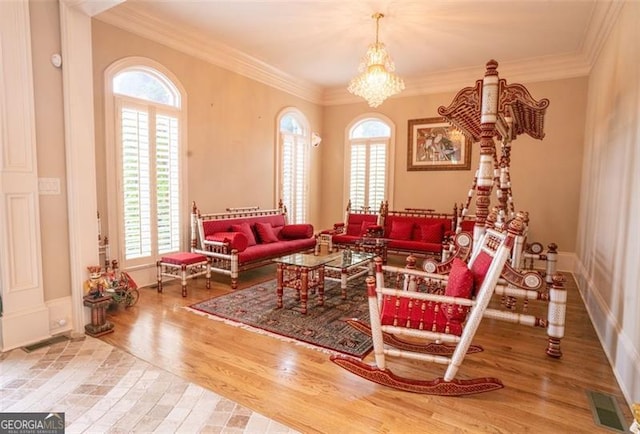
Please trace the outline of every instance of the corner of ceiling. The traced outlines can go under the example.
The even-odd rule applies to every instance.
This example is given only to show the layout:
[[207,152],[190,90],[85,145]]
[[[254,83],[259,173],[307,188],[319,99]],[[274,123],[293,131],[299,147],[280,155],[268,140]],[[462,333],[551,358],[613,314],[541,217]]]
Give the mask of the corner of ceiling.
[[583,44],[581,48],[581,52],[591,68],[596,60],[609,34],[613,28],[624,5],[624,2],[618,1],[597,1],[594,6],[589,25],[587,27],[583,40]]
[[322,104],[322,89],[318,86],[290,75],[278,69],[229,46],[206,39],[196,32],[169,26],[162,19],[142,13],[127,4],[116,7],[94,17],[101,21],[179,51],[272,87],[316,104]]

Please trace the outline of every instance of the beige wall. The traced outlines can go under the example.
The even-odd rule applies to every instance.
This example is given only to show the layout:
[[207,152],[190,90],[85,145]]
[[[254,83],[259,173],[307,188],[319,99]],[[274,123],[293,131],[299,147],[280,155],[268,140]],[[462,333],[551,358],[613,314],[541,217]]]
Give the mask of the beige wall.
[[[92,23],[97,167],[99,210],[106,216],[106,189],[104,105],[104,70],[113,62],[126,56],[143,56],[159,62],[172,72],[185,88],[188,96],[188,201],[196,201],[203,213],[223,211],[228,207],[259,206],[265,209],[274,207],[276,194],[274,173],[275,165],[276,116],[284,107],[295,106],[307,116],[312,131],[321,131],[322,111],[319,106],[169,48],[94,19]],[[319,148],[312,148],[310,203],[310,222],[317,222],[319,217]]]
[[63,105],[61,69],[54,67],[50,60],[52,54],[60,52],[60,33],[58,3],[54,1],[31,1],[29,5],[31,30],[33,65],[38,173],[39,178],[57,178],[60,183],[60,194],[52,195],[40,195],[40,210],[44,295],[45,301],[71,295],[70,278],[68,217],[67,206]]
[[[231,206],[259,205],[264,208],[273,206],[275,199],[275,117],[282,108],[295,105],[309,117],[312,130],[320,131],[323,138],[321,146],[312,149],[311,186],[311,220],[318,229],[330,226],[341,219],[346,203],[343,196],[344,144],[345,128],[350,121],[369,110],[365,103],[324,107],[318,106],[93,19],[94,75],[98,209],[103,217],[103,230],[106,234],[107,220],[103,79],[104,69],[114,61],[126,56],[145,56],[162,63],[178,77],[188,92],[188,201],[196,200],[203,212],[215,212]],[[531,212],[531,239],[546,243],[557,242],[563,252],[574,252],[582,154],[586,78],[525,84],[535,98],[549,98],[551,102],[546,119],[546,137],[542,142],[523,136],[514,142],[512,178],[516,207]],[[63,119],[60,70],[53,67],[49,60],[51,54],[60,51],[57,6],[56,2],[32,2],[32,10],[39,172],[41,177],[55,177],[61,180],[62,194],[57,196],[41,196],[42,230],[46,299],[69,294],[68,236],[65,185]],[[436,116],[438,106],[450,104],[455,92],[443,94],[389,99],[379,110],[396,123],[395,180],[395,208],[414,207],[431,207],[441,210],[450,210],[455,202],[461,203],[467,194],[478,158],[478,146],[473,146],[472,171],[407,171],[407,120]]]
[[[513,142],[511,173],[514,202],[517,209],[530,212],[531,224],[530,239],[546,244],[556,241],[561,252],[575,252],[576,229],[581,173],[582,149],[587,86],[587,78],[572,79],[535,83],[524,83],[535,99],[548,98],[550,103],[545,120],[546,137],[541,141],[523,135]],[[452,93],[394,98],[385,101],[378,111],[391,119],[396,124],[394,204],[390,204],[390,209],[402,209],[406,207],[427,208],[451,212],[455,203],[464,202],[472,182],[479,157],[479,146],[473,145],[471,171],[407,171],[407,120],[436,117],[439,105],[449,106],[456,94]],[[347,125],[369,108],[364,103],[326,107],[324,111],[322,177],[323,226],[330,227],[334,222],[341,221],[346,202],[343,197],[344,141]],[[478,79],[484,75],[484,67],[478,67]]]
[[[561,251],[578,252],[578,284],[597,331],[628,401],[640,401],[640,293],[637,286],[640,279],[640,238],[637,221],[640,217],[640,72],[640,2],[627,2],[587,82],[585,78],[537,83],[525,83],[535,98],[549,98],[551,102],[546,119],[547,138],[540,142],[523,136],[514,143],[512,178],[517,208],[532,212],[532,237],[543,242],[557,241]],[[147,56],[164,64],[179,78],[189,94],[189,200],[197,200],[205,212],[252,204],[271,207],[275,193],[273,176],[275,116],[284,106],[296,106],[308,115],[313,130],[320,130],[324,142],[313,153],[311,200],[314,220],[327,227],[341,218],[345,203],[342,196],[344,129],[353,118],[369,110],[365,104],[320,107],[94,20],[93,27],[98,191],[100,211],[106,216],[104,127],[102,70],[117,58],[133,55]],[[61,195],[40,197],[42,245],[45,301],[70,295],[70,280],[61,75],[49,62],[51,54],[61,51],[57,1],[30,1],[35,98],[36,133],[39,177],[60,178]],[[395,208],[425,206],[446,209],[465,198],[473,172],[406,172],[406,130],[407,120],[434,116],[439,105],[448,105],[455,93],[390,99],[379,110],[396,122],[396,173]],[[473,151],[472,168],[477,162],[477,148]]]
[[640,209],[640,29],[640,2],[627,2],[595,65],[590,75],[585,140],[585,152],[577,250],[578,261],[577,280],[586,305],[598,334],[616,374],[622,390],[629,402],[640,402],[640,233],[639,229]]

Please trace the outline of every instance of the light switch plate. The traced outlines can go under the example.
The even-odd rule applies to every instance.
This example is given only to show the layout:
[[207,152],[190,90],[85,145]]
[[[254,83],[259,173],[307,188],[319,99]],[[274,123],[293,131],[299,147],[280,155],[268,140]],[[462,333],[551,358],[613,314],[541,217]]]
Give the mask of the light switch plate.
[[38,178],[38,184],[39,194],[44,195],[60,195],[60,178]]

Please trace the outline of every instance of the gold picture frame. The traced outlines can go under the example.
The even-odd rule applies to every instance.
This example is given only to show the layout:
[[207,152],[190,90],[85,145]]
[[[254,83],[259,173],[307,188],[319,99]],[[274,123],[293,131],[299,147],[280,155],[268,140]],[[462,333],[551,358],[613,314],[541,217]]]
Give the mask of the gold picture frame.
[[458,130],[452,126],[442,117],[418,119],[408,121],[408,138],[407,171],[436,170],[469,170],[471,165],[471,148],[469,140]]

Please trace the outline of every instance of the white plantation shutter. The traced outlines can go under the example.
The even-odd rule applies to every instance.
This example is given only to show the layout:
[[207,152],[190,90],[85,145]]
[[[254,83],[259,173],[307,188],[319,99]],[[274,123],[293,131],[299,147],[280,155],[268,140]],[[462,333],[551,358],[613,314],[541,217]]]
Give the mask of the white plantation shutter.
[[294,183],[295,175],[293,162],[294,160],[294,139],[292,135],[288,134],[282,134],[281,153],[281,198],[284,205],[290,214],[294,208]]
[[349,197],[353,209],[360,209],[364,207],[369,207],[370,211],[377,211],[381,202],[387,199],[388,180],[389,138],[366,139],[360,138],[351,138],[349,189]]
[[180,250],[181,235],[180,206],[180,143],[179,118],[177,114],[166,112],[166,108],[159,108],[152,104],[143,104],[131,101],[126,98],[117,98],[119,113],[121,170],[120,175],[121,189],[122,249],[125,268],[152,262],[160,255]]
[[162,254],[179,250],[180,246],[179,173],[179,141],[178,118],[167,115],[157,115],[156,120],[156,186],[158,253]]
[[368,166],[367,161],[367,146],[366,142],[359,143],[354,141],[351,146],[351,160],[350,183],[350,194],[351,204],[353,209],[360,209],[365,205],[367,189],[367,170]]
[[151,222],[149,140],[149,115],[146,110],[132,107],[122,107],[121,112],[121,160],[122,202],[124,237],[124,248],[125,260],[145,257],[151,255]]
[[307,219],[307,193],[308,183],[307,179],[308,153],[307,139],[299,134],[281,133],[281,172],[280,176],[281,180],[281,187],[280,196],[287,209],[290,223],[304,223]]
[[293,223],[303,223],[307,221],[307,187],[308,147],[305,138],[298,136],[295,142],[295,207],[292,213],[293,217]]
[[367,199],[367,203],[372,211],[377,210],[381,202],[386,199],[387,167],[387,144],[383,142],[381,143],[372,142],[369,146],[369,178]]

